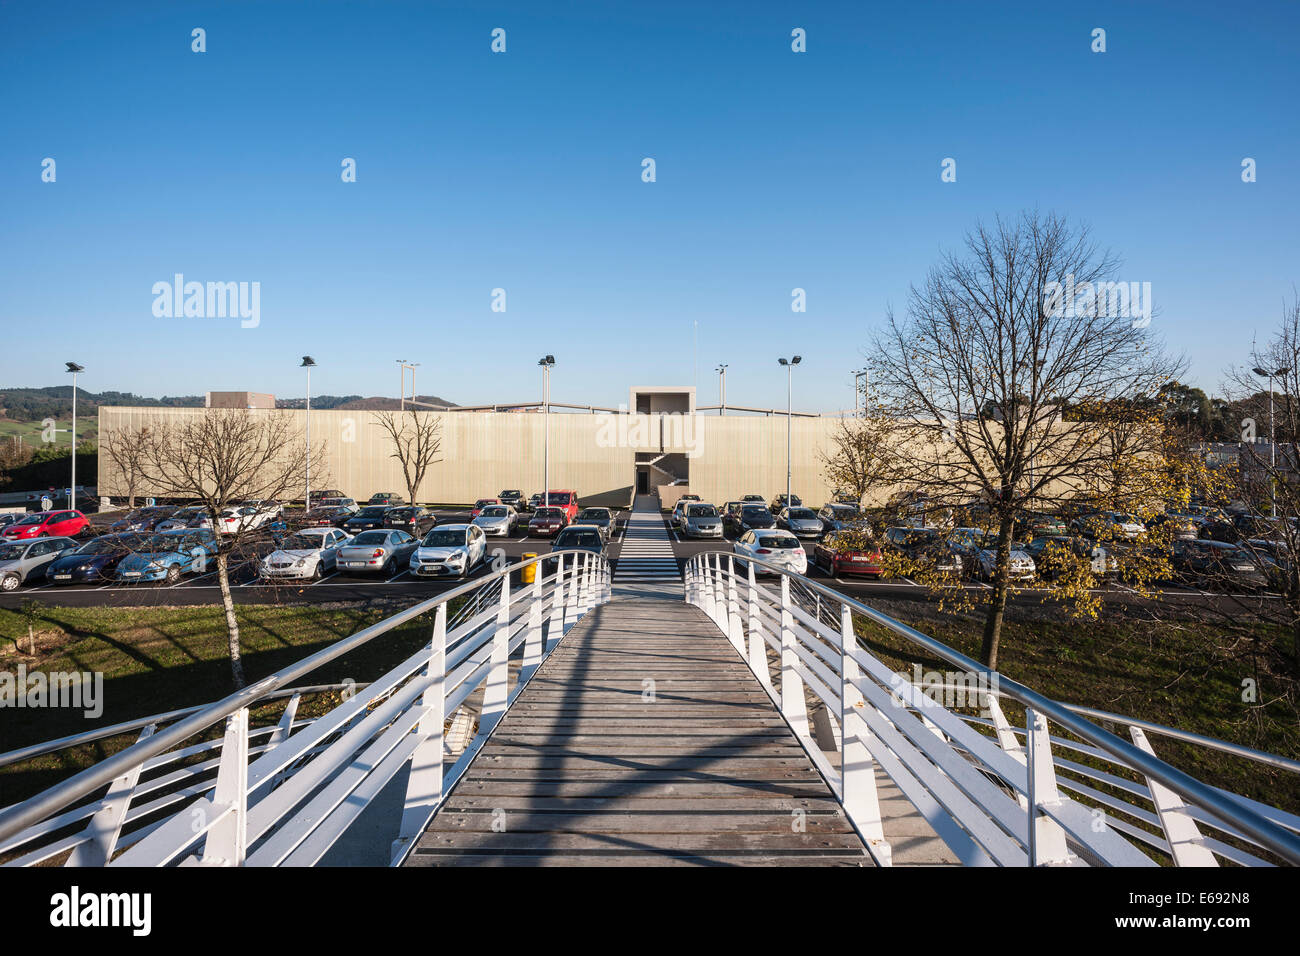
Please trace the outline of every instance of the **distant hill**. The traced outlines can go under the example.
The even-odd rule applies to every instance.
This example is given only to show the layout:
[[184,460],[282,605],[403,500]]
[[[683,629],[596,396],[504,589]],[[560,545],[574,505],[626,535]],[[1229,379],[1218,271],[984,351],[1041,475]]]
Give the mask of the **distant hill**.
[[[384,397],[363,397],[358,395],[342,396],[312,396],[312,409],[384,410],[398,410],[401,406],[399,399]],[[277,408],[305,408],[305,398],[294,399],[277,399]],[[424,403],[454,407],[456,404],[436,396],[420,395],[417,400]]]

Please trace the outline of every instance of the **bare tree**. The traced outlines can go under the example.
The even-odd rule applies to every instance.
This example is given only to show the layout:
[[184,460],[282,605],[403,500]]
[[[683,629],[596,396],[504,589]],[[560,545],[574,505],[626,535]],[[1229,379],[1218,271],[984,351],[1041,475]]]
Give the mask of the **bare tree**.
[[146,425],[108,432],[101,436],[99,442],[99,453],[108,463],[106,488],[101,488],[101,493],[127,497],[127,508],[135,508],[135,499],[143,477],[146,451],[150,438],[150,428]]
[[232,677],[237,688],[246,684],[240,650],[240,633],[230,586],[230,564],[232,556],[247,556],[256,527],[241,521],[228,531],[219,522],[223,509],[241,502],[279,500],[302,481],[309,453],[312,473],[328,481],[324,444],[309,450],[292,417],[282,412],[265,413],[246,409],[208,409],[196,416],[166,421],[150,430],[142,458],[143,484],[156,494],[189,500],[204,508],[211,520],[217,541],[216,570],[225,612]]
[[412,504],[417,503],[417,495],[430,466],[440,461],[439,454],[441,447],[441,419],[437,415],[412,409],[400,412],[386,411],[375,413],[376,421],[388,436],[393,448],[390,456],[400,462],[407,491],[407,500]]
[[899,459],[936,504],[944,498],[956,506],[978,499],[987,507],[997,536],[996,561],[983,633],[982,657],[995,668],[1009,588],[1012,533],[1020,509],[1052,502],[1087,486],[1106,459],[1105,422],[1065,414],[1071,407],[1092,406],[1153,394],[1180,366],[1165,355],[1149,328],[1110,303],[1120,286],[1112,281],[1118,260],[1095,247],[1086,228],[1069,226],[1061,217],[1028,213],[1013,221],[978,227],[965,237],[965,255],[947,253],[919,287],[911,288],[906,318],[889,315],[887,325],[874,339],[872,378],[892,412],[904,422],[905,451]]

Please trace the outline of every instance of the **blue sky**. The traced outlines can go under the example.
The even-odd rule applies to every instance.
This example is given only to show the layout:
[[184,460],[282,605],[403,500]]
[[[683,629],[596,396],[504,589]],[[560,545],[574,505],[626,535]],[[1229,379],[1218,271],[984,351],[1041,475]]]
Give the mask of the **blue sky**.
[[[765,406],[785,403],[777,356],[799,353],[795,406],[823,411],[852,406],[851,373],[888,306],[904,307],[908,287],[976,221],[1035,207],[1085,221],[1124,261],[1121,279],[1152,282],[1157,330],[1191,361],[1190,380],[1208,389],[1275,325],[1300,278],[1300,125],[1296,3],[602,3],[228,2],[0,3],[0,318],[14,347],[0,352],[0,386],[57,385],[65,358],[87,365],[83,387],[176,395],[226,388],[302,395],[301,354],[315,356],[314,393],[397,394],[397,358],[421,362],[416,386],[462,404],[532,399],[539,392],[538,355],[554,353],[553,400],[619,404],[632,384],[693,384],[697,321],[700,403],[717,401],[716,363],[728,363],[728,402]],[[188,280],[261,282],[260,326],[246,329],[233,319],[154,317],[152,286],[178,272]],[[808,53],[790,52],[792,28],[806,29]],[[340,182],[342,158],[356,158],[357,183]],[[489,51],[492,28],[506,29],[507,53]],[[1092,28],[1107,30],[1107,53],[1090,52]],[[1257,160],[1258,182],[1241,183],[1242,158]],[[206,29],[207,53],[190,52],[192,28]],[[790,312],[792,288],[806,289],[807,313]],[[957,183],[939,181],[944,157],[957,160]],[[642,158],[656,159],[657,183],[641,182]],[[491,312],[492,289],[506,289],[507,312]],[[57,182],[41,182],[43,158],[56,159]]]

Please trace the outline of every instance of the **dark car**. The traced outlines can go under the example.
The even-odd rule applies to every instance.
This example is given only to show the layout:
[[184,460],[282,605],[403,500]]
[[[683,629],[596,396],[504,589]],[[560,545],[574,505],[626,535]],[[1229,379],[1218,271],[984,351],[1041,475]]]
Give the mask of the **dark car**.
[[341,499],[346,497],[343,492],[336,489],[330,489],[328,490],[314,490],[310,492],[310,500],[307,504],[308,508],[321,507],[329,503],[327,499]]
[[342,528],[349,519],[357,513],[344,506],[320,506],[303,513],[299,513],[287,518],[285,522],[287,530],[295,531],[315,527],[329,527]]
[[515,489],[508,489],[502,491],[499,496],[500,503],[509,505],[519,512],[527,510],[527,499],[521,490]]
[[1202,539],[1178,539],[1173,542],[1170,563],[1174,577],[1202,589],[1215,587],[1224,588],[1261,589],[1267,587],[1269,581],[1264,558],[1232,543]]
[[581,510],[573,523],[598,527],[607,541],[611,536],[614,530],[614,515],[611,509],[603,507],[589,507]]
[[888,528],[885,534],[885,547],[901,555],[909,561],[944,574],[962,575],[964,567],[963,559],[948,542],[946,532],[936,528],[919,528],[896,526]]
[[724,533],[737,537],[750,530],[768,530],[776,528],[776,521],[771,512],[762,504],[740,502],[723,514]]
[[148,535],[129,532],[102,536],[88,542],[74,551],[62,554],[47,567],[46,574],[47,580],[57,585],[106,582],[114,580],[114,572],[123,558],[140,550]]
[[1247,514],[1233,514],[1214,520],[1210,520],[1201,525],[1198,538],[1233,543],[1245,539],[1270,539],[1278,537],[1279,529],[1274,519]]
[[[591,526],[571,525],[564,528],[557,534],[552,547],[552,551],[571,550],[582,550],[597,554],[604,554],[605,538],[598,528]],[[549,572],[558,565],[558,557],[549,557],[543,560]],[[573,567],[573,558],[566,558],[566,567]]]
[[1197,538],[1203,523],[1190,515],[1177,512],[1164,512],[1152,516],[1146,523],[1147,528],[1159,539],[1174,539],[1178,538],[1189,539]]
[[1095,577],[1100,580],[1110,581],[1115,579],[1119,572],[1118,561],[1113,551],[1098,545],[1094,541],[1075,535],[1047,535],[1036,537],[1021,548],[1034,560],[1038,577],[1048,581],[1055,580],[1082,564],[1087,564]]
[[174,514],[180,508],[163,506],[156,506],[137,509],[109,525],[108,533],[131,532],[147,532],[154,531],[159,523]]
[[368,505],[344,521],[342,529],[348,533],[354,535],[369,530],[384,528],[387,514],[393,509],[389,505]]
[[367,504],[370,505],[386,505],[393,506],[406,504],[406,500],[396,493],[377,493],[372,495]]
[[427,509],[419,506],[401,506],[390,509],[386,514],[383,522],[384,526],[403,530],[415,537],[421,537],[437,523],[435,515]]
[[528,524],[528,535],[544,537],[556,535],[568,525],[567,515],[562,508],[541,506],[534,513]]
[[800,507],[803,503],[799,496],[795,495],[791,495],[788,503],[786,494],[779,494],[773,500],[768,510],[775,515],[779,515],[787,506],[794,507]]

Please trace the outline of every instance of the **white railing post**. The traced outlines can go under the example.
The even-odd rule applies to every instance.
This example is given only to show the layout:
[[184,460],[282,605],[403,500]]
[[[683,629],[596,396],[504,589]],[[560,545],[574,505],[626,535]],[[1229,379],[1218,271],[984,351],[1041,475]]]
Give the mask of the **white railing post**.
[[508,702],[508,681],[510,586],[508,577],[503,576],[498,611],[492,634],[492,646],[489,669],[484,689],[483,703],[479,723],[478,738],[486,738],[503,716]]
[[570,585],[567,594],[568,598],[565,609],[565,618],[566,630],[576,622],[578,615],[578,603],[581,584],[578,567],[578,556],[575,552],[572,556],[572,566],[569,572]]
[[[85,840],[74,848],[64,866],[73,867],[106,866],[112,857],[134,791],[144,764],[139,762],[111,784],[103,800],[103,805],[93,816],[83,833]],[[157,725],[151,723],[144,727],[136,742],[146,740],[156,732]]]
[[[1144,776],[1175,865],[1181,867],[1218,867],[1219,863],[1213,852],[1204,845],[1204,838],[1181,798],[1162,784]],[[1155,757],[1154,751],[1144,731],[1140,727],[1130,726],[1130,734],[1136,746]]]
[[210,812],[222,814],[221,818],[213,824],[206,835],[201,863],[210,866],[243,866],[246,857],[247,844],[248,708],[242,708],[229,716],[227,720],[220,761]]
[[764,624],[757,590],[755,566],[752,561],[747,561],[749,618],[748,662],[751,670],[770,694],[774,694],[768,661]]
[[684,590],[686,603],[698,606],[699,602],[697,585],[698,563],[697,557],[693,556],[686,561],[684,580]]
[[540,665],[542,658],[542,577],[540,559],[533,566],[535,572],[531,592],[528,621],[522,665],[518,683],[523,684]]
[[1026,708],[1026,750],[1028,833],[1029,866],[1065,863],[1070,857],[1063,828],[1055,821],[1040,813],[1040,806],[1056,807],[1061,801],[1056,782],[1050,742],[1050,730],[1045,716],[1030,708]]
[[735,584],[735,566],[734,555],[728,555],[726,573],[728,638],[739,654],[743,657],[745,652],[742,618],[740,614],[737,591]]
[[[547,639],[547,648],[548,653],[563,636],[565,625],[565,599],[564,568],[563,555],[557,557],[555,581],[553,585],[550,618]],[[539,575],[542,568],[539,564]]]
[[791,605],[788,574],[781,573],[781,711],[801,742],[809,740],[810,736],[803,682],[796,669],[798,665],[797,642]]
[[401,858],[409,844],[418,837],[429,818],[442,801],[444,781],[445,665],[447,607],[445,603],[437,605],[427,672],[428,684],[423,692],[417,734],[421,740],[412,756],[398,838],[392,842],[390,853],[394,862]]
[[875,765],[870,746],[876,743],[862,714],[862,709],[868,706],[857,685],[861,672],[852,652],[856,642],[851,610],[847,604],[841,604],[841,685],[839,718],[841,729],[841,801],[846,814],[859,830],[868,844],[871,855],[881,866],[892,866],[892,848],[884,835],[875,777]]

